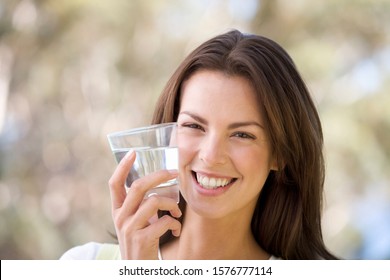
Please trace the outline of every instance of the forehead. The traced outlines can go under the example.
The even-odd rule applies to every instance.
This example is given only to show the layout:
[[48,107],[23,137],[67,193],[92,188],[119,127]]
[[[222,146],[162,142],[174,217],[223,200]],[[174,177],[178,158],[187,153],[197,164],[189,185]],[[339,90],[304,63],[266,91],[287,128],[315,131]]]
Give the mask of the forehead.
[[215,114],[221,114],[231,116],[232,114],[236,116],[251,115],[256,115],[257,119],[261,115],[259,102],[254,88],[249,80],[241,76],[235,75],[228,75],[220,71],[203,70],[193,73],[183,84],[181,90],[181,101],[180,112],[184,109],[193,108],[200,111],[209,111]]

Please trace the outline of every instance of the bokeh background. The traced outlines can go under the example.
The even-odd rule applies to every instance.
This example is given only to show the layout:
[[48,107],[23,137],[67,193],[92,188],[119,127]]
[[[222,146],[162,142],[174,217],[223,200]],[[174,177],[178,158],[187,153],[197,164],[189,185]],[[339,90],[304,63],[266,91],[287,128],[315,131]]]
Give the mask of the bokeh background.
[[261,34],[277,41],[291,54],[312,92],[323,122],[327,173],[323,226],[326,243],[335,254],[345,259],[390,259],[390,17],[390,0],[296,0],[210,0],[170,0],[164,1],[96,0],[0,0],[0,259],[57,259],[69,248],[89,241],[112,242],[113,227],[110,215],[110,202],[107,182],[116,164],[107,144],[106,133],[149,124],[154,104],[166,81],[183,58],[198,44],[215,35],[236,28],[246,32]]

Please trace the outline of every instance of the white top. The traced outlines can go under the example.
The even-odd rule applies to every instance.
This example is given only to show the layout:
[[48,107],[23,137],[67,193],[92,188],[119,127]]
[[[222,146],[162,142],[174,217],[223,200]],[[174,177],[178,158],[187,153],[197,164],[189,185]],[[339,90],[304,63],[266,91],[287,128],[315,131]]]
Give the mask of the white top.
[[63,254],[60,258],[60,260],[92,260],[96,259],[98,253],[102,245],[102,243],[92,242],[90,242],[83,245],[77,246],[70,249]]
[[[97,257],[99,250],[101,249],[102,243],[92,242],[90,242],[83,245],[77,246],[72,248],[67,251],[61,256],[60,260],[95,260]],[[281,259],[274,256],[272,254],[269,260],[279,260]],[[158,250],[158,256],[159,260],[162,260],[162,258],[160,250]]]

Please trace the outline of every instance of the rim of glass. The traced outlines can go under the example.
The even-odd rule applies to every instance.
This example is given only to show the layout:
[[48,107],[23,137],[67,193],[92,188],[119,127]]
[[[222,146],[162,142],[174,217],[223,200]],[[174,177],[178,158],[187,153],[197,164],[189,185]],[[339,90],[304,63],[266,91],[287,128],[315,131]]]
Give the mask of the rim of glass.
[[173,126],[177,126],[177,122],[168,122],[170,123],[165,123],[155,124],[147,126],[134,128],[126,130],[118,131],[107,134],[108,139],[109,138],[114,136],[123,135],[129,135],[157,128],[161,128]]

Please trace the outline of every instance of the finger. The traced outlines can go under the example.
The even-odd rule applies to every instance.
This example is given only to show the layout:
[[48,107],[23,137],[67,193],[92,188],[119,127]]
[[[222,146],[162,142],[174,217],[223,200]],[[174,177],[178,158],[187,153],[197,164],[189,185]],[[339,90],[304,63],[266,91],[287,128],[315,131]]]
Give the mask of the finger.
[[181,230],[181,223],[177,220],[174,218],[167,215],[164,215],[164,216],[157,220],[156,222],[145,228],[144,228],[143,232],[148,236],[149,236],[153,239],[159,238],[169,230],[171,230],[173,235],[177,237],[180,236]]
[[157,220],[153,220],[153,217],[156,216],[158,210],[165,211],[169,211],[173,217],[177,218],[181,217],[182,213],[178,205],[174,199],[169,198],[165,197],[161,197],[156,195],[145,200],[142,204],[137,212],[133,215],[134,223],[135,228],[143,228],[156,221]]
[[109,181],[110,194],[111,198],[112,209],[114,210],[120,208],[125,200],[126,196],[126,191],[124,187],[128,174],[131,168],[134,163],[136,155],[134,151],[129,151],[125,156],[119,163],[112,176]]
[[127,192],[127,196],[124,202],[122,207],[126,210],[126,215],[133,215],[138,209],[143,201],[146,194],[149,190],[163,183],[173,179],[178,176],[178,172],[175,170],[162,170],[155,172],[138,179],[134,181]]

